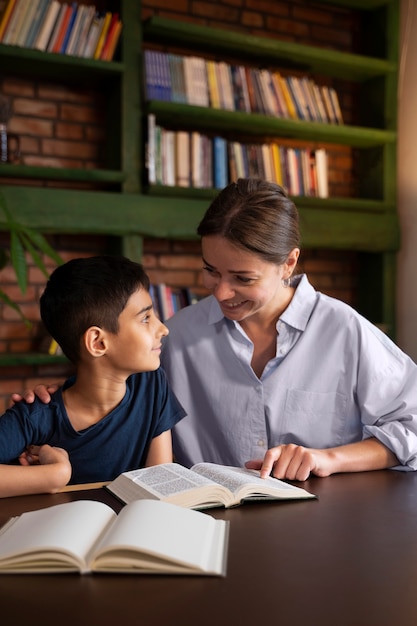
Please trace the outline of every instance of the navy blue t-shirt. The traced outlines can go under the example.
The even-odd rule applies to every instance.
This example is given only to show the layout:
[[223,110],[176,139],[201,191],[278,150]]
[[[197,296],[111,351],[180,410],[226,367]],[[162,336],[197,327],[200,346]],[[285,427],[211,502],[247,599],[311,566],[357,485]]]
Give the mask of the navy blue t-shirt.
[[[151,440],[172,427],[185,416],[185,412],[168,386],[164,371],[160,368],[155,371],[131,375],[127,380],[125,396],[119,405],[99,422],[81,431],[75,431],[70,423],[62,398],[62,387],[54,394],[50,403],[46,405],[37,399],[32,405],[22,401],[10,408],[0,419],[0,463],[13,463],[24,449],[31,444],[47,444],[64,448],[68,452],[73,471],[70,483],[82,483],[112,480],[121,473],[144,466]],[[72,384],[75,379],[69,379],[64,385],[64,389]]]

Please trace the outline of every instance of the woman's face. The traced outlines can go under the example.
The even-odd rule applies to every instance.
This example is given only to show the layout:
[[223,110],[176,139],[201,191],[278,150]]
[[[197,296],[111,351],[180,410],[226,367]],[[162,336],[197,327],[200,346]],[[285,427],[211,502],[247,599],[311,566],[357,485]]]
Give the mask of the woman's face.
[[268,318],[275,318],[285,309],[292,297],[293,289],[283,286],[282,281],[290,276],[297,262],[299,251],[296,247],[291,253],[286,263],[282,265],[277,265],[263,260],[255,254],[235,246],[222,236],[210,235],[202,238],[203,276],[204,285],[213,293],[219,303],[225,317],[239,322],[255,315]]

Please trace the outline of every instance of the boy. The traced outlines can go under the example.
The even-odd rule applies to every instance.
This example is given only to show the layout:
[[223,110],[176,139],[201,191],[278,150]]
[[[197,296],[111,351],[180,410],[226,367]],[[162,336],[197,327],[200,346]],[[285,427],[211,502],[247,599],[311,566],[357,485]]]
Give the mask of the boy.
[[[34,466],[29,446],[51,446],[46,452],[55,457],[49,468],[51,473],[63,468],[56,459],[61,447],[68,453],[72,468],[71,484],[111,480],[122,472],[132,469],[172,461],[171,428],[186,414],[169,388],[163,370],[159,368],[162,339],[169,331],[155,316],[149,291],[149,280],[142,266],[123,257],[101,256],[72,260],[57,268],[52,274],[40,299],[41,317],[48,331],[76,367],[76,376],[59,388],[48,405],[36,400],[34,404],[17,403],[0,418],[0,464],[14,463],[23,452],[21,463],[30,467],[0,467],[0,496],[4,485],[2,473],[10,475],[6,494],[10,496],[14,486],[22,494],[20,478],[13,478],[12,470],[32,471],[40,469]],[[35,453],[45,454],[45,450],[36,448]],[[39,492],[48,488],[39,484]]]

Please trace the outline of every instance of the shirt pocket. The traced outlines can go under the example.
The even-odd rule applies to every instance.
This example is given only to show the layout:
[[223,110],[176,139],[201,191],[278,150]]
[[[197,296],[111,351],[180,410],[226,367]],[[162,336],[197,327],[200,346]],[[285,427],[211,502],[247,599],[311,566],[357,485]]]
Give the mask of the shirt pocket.
[[[288,389],[284,409],[283,429],[280,443],[294,443],[308,447],[323,448],[337,446],[347,442],[345,437],[347,418],[346,410],[347,404],[347,396],[337,392],[315,392],[296,389]],[[361,439],[361,432],[359,428],[358,438]]]

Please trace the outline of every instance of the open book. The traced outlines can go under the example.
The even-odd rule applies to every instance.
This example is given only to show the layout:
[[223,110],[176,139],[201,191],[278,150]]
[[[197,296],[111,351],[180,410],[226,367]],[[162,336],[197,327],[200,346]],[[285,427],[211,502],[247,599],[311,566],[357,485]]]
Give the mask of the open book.
[[244,468],[231,467],[209,463],[199,463],[188,469],[176,463],[169,463],[123,473],[105,487],[125,504],[144,498],[160,500],[189,508],[206,508],[220,506],[229,507],[236,506],[247,500],[272,500],[310,498],[317,497],[305,490],[274,478],[261,479],[257,471]]
[[0,531],[0,573],[57,573],[78,572],[190,574],[225,575],[229,526],[227,521],[218,520],[202,512],[188,510],[171,504],[150,500],[141,500],[124,507],[118,515],[107,505],[98,501],[81,500],[57,505],[40,510],[24,513],[20,517],[12,518]]

